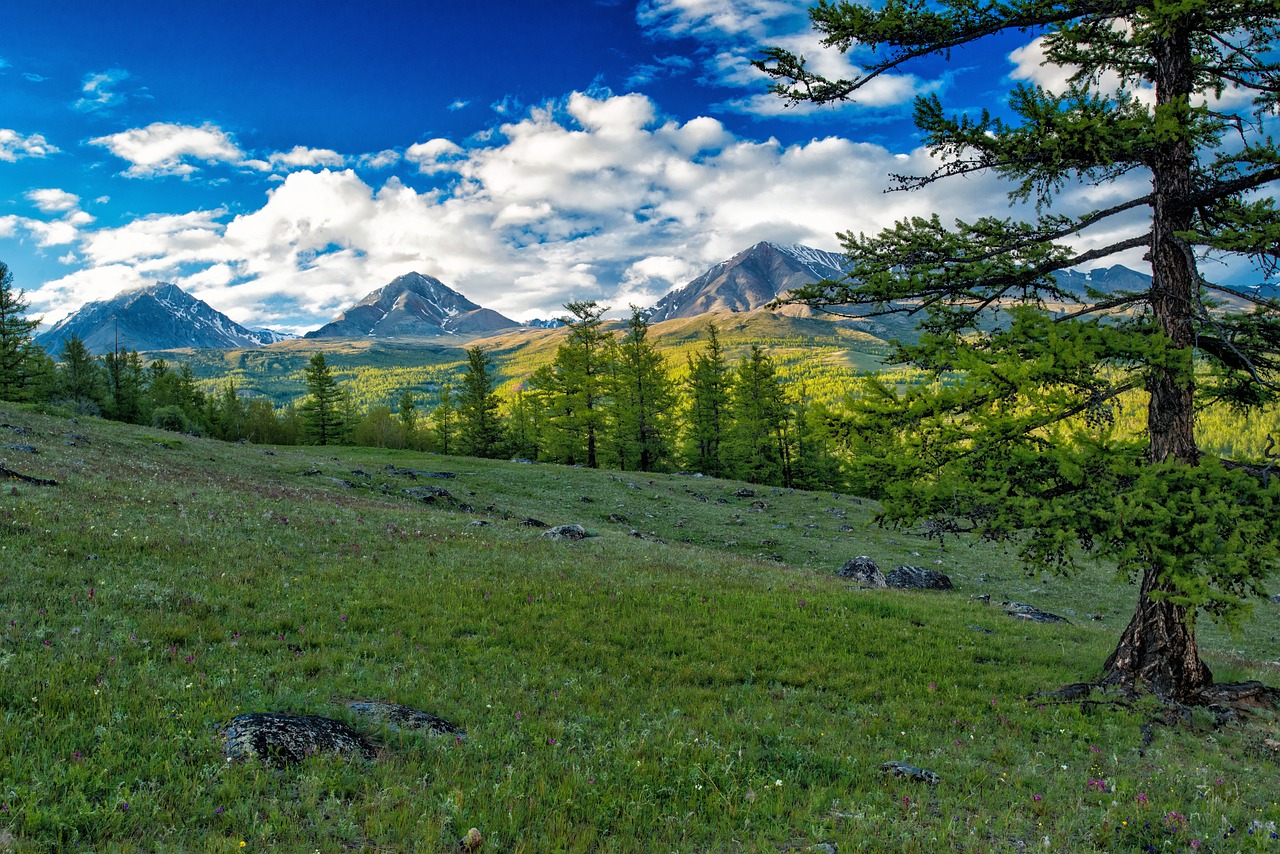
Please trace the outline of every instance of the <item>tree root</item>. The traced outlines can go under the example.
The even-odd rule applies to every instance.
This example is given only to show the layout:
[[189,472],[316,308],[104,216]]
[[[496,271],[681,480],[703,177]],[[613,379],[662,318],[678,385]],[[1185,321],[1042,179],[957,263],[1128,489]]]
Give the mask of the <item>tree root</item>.
[[15,480],[40,486],[55,486],[59,485],[56,480],[40,478],[27,475],[14,471],[0,464],[0,479],[6,479]]

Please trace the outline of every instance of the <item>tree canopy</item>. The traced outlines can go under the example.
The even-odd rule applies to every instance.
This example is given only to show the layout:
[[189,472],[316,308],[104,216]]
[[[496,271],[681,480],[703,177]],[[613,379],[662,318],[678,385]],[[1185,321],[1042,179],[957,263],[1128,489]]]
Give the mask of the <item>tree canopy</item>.
[[[1280,305],[1263,291],[1280,266],[1280,214],[1269,189],[1280,176],[1280,157],[1271,138],[1280,92],[1276,45],[1280,8],[1273,0],[1103,0],[989,2],[890,0],[874,7],[822,1],[810,14],[828,49],[870,51],[871,61],[854,80],[828,80],[812,72],[803,58],[777,48],[759,62],[785,99],[823,103],[846,100],[873,79],[1009,30],[1040,36],[1046,61],[1070,71],[1063,92],[1021,83],[1010,92],[1005,111],[950,115],[936,94],[917,98],[914,117],[938,166],[926,176],[896,176],[896,190],[914,190],[948,178],[991,172],[1004,180],[1019,216],[989,215],[945,225],[938,216],[905,220],[877,235],[841,234],[852,267],[848,279],[809,288],[799,297],[817,307],[852,303],[870,312],[907,312],[922,320],[919,345],[899,347],[896,359],[928,370],[936,382],[905,390],[874,382],[863,399],[854,433],[867,451],[864,463],[887,491],[889,521],[931,518],[939,531],[971,531],[1014,543],[1031,564],[1066,566],[1080,550],[1104,554],[1141,583],[1138,609],[1104,668],[1104,681],[1182,701],[1204,699],[1213,679],[1199,656],[1194,630],[1197,611],[1236,618],[1276,565],[1280,485],[1250,461],[1207,459],[1195,444],[1196,411],[1215,402],[1248,409],[1275,400],[1280,389]],[[1054,274],[1141,249],[1153,272],[1149,289],[1075,299]],[[1106,428],[1114,406],[1137,395],[1146,400],[1146,429],[1136,442]],[[1068,210],[1062,193],[1083,185],[1130,193],[1096,210]],[[1241,268],[1202,263],[1234,258],[1251,261],[1257,288],[1213,281],[1204,271]]]

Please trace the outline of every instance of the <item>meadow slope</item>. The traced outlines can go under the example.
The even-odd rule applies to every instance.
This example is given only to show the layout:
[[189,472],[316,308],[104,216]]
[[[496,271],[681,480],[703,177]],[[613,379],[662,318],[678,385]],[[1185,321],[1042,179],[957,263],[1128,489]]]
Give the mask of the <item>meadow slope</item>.
[[[71,421],[0,404],[0,465],[58,485],[0,482],[0,850],[451,851],[471,826],[482,832],[485,851],[794,851],[829,842],[846,851],[1280,850],[1279,732],[1269,716],[1220,722],[1208,710],[1180,713],[1145,703],[1060,704],[1026,697],[1095,675],[1126,621],[1136,592],[1093,566],[1068,579],[1026,576],[999,550],[874,527],[874,505],[850,496],[771,489],[684,475],[643,475],[364,449],[239,446],[90,419]],[[383,743],[382,757],[368,764],[319,755],[286,769],[225,760],[220,726],[243,711],[314,712],[346,720]],[[1204,626],[1205,657],[1219,679],[1279,680],[1280,606],[1264,601],[1238,635]],[[949,594],[854,590],[832,572],[857,554],[948,571],[957,589]],[[380,699],[431,711],[466,728],[466,740],[435,740],[384,731],[346,715],[343,698]],[[1071,624],[1031,625],[1003,614],[1001,600],[1023,601],[1069,617]],[[593,537],[581,542],[550,542],[524,520],[582,524]],[[937,787],[881,774],[877,766],[896,759],[940,774]],[[451,479],[406,475],[403,469],[453,474]]]

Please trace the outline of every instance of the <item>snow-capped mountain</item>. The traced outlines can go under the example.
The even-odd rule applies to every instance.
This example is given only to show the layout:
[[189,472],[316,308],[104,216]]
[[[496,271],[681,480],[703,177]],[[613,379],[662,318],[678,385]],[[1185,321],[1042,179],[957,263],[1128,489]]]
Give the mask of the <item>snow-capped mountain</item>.
[[837,279],[843,276],[843,256],[797,244],[786,246],[762,241],[727,260],[717,264],[683,287],[667,293],[654,306],[650,315],[650,322],[692,317],[714,310],[748,311],[762,307],[787,291],[826,279]]
[[58,354],[65,340],[73,334],[77,335],[91,352],[98,354],[112,352],[115,348],[148,351],[184,348],[228,348],[261,346],[294,337],[269,330],[246,328],[171,283],[157,283],[124,291],[109,300],[89,303],[34,338],[50,354]]
[[318,329],[307,333],[305,337],[417,337],[485,333],[521,325],[496,312],[473,303],[435,278],[414,272],[399,277],[368,295],[333,321]]
[[1081,297],[1086,297],[1091,291],[1102,294],[1111,294],[1119,292],[1142,292],[1148,290],[1152,283],[1151,276],[1120,265],[1115,265],[1084,272],[1073,270],[1061,271],[1054,274],[1059,286],[1064,290]]

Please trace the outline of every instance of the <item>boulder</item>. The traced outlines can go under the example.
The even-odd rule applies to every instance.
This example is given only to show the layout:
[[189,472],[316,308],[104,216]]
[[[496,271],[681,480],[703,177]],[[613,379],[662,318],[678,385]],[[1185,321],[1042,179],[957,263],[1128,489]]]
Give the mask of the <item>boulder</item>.
[[372,759],[375,754],[374,746],[363,736],[343,722],[316,715],[297,715],[278,713],[245,713],[233,718],[224,731],[227,760],[241,760],[255,757],[274,765],[281,766],[302,761],[307,756],[322,753],[332,753],[364,759]]
[[880,765],[879,770],[894,776],[923,782],[929,785],[937,785],[941,779],[939,775],[929,770],[898,761],[890,761]]
[[446,490],[438,487],[428,486],[418,486],[416,487],[406,488],[401,490],[402,494],[422,501],[428,503],[434,503],[438,500],[444,499],[447,500],[452,499],[452,495]]
[[574,524],[556,526],[548,529],[541,534],[541,537],[556,540],[581,540],[586,538],[587,534],[585,530],[582,526]]
[[544,529],[550,526],[546,523],[534,518],[525,518],[518,523],[522,526],[540,529]]
[[885,577],[873,559],[868,556],[857,556],[847,562],[836,572],[837,576],[852,580],[860,586],[874,588],[883,588],[887,586]]
[[910,589],[947,590],[953,589],[952,583],[947,575],[941,572],[920,567],[903,565],[898,567],[886,574],[885,579],[886,585],[893,588]]

